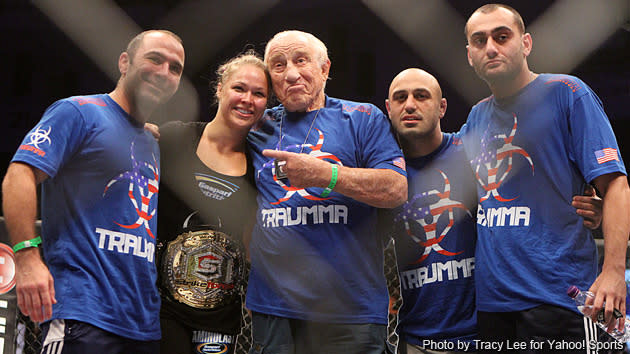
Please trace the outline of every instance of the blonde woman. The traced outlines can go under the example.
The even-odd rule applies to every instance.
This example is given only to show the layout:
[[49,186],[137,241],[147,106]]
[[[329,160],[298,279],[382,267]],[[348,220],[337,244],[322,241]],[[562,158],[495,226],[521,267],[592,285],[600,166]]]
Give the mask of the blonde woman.
[[217,70],[216,99],[218,106],[216,116],[208,123],[170,122],[160,127],[160,139],[162,174],[159,196],[158,240],[161,245],[158,265],[160,269],[162,297],[161,321],[162,329],[161,353],[205,353],[210,352],[233,353],[235,340],[241,325],[241,290],[244,279],[244,250],[242,238],[249,220],[253,218],[256,206],[254,178],[247,147],[246,137],[250,129],[264,113],[270,91],[268,75],[263,61],[251,50],[228,61]]

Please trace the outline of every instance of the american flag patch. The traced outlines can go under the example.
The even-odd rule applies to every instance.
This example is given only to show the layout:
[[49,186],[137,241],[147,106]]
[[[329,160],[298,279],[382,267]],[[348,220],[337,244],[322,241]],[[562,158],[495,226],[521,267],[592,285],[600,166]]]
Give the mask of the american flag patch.
[[617,150],[612,148],[603,148],[605,149],[595,151],[594,153],[596,157],[598,164],[601,164],[610,161],[619,161]]
[[405,158],[400,157],[398,158],[397,158],[392,161],[393,165],[400,168],[401,169],[406,170],[406,165],[404,159]]

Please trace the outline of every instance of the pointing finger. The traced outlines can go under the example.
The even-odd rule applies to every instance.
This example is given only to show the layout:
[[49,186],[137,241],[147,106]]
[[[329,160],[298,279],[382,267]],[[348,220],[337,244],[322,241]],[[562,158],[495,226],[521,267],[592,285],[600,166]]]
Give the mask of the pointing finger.
[[274,150],[268,149],[266,149],[262,152],[264,156],[277,159],[280,160],[285,160],[289,157],[294,153],[283,151]]

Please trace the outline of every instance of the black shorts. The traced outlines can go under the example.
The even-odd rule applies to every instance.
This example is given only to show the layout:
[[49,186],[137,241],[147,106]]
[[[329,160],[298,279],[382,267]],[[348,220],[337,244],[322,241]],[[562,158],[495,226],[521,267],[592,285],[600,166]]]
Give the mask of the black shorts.
[[623,351],[623,343],[617,342],[600,329],[588,318],[567,309],[549,305],[541,305],[527,310],[512,312],[478,312],[477,316],[479,345],[477,347],[478,353],[494,353],[498,352],[515,353],[614,353]]
[[160,352],[163,354],[192,354],[221,353],[230,354],[234,353],[237,335],[230,335],[194,329],[174,319],[160,318],[162,334],[162,338],[160,342]]
[[130,353],[147,354],[152,354],[159,353],[159,341],[143,341],[126,338],[101,329],[90,324],[81,321],[71,320],[56,319],[42,324],[42,354],[83,354],[88,353],[111,354],[126,354]]

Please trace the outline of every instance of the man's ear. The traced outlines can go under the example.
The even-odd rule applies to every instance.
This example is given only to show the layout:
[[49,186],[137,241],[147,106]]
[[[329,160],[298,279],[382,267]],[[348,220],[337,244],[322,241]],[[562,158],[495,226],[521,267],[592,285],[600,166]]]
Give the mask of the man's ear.
[[446,112],[447,106],[447,102],[446,98],[442,98],[440,101],[440,114],[439,118],[442,119],[444,116]]
[[127,52],[123,52],[120,56],[118,62],[118,64],[119,70],[122,76],[126,75],[127,72],[129,67],[129,56]]
[[328,59],[322,66],[322,75],[324,76],[325,80],[325,82],[328,78],[331,65],[331,61]]
[[473,65],[470,53],[470,46],[468,45],[466,45],[467,57],[469,65],[472,67]]
[[385,104],[388,115],[390,118],[391,120],[391,112],[390,108],[389,101],[387,98],[385,101]]
[[530,33],[525,33],[523,36],[523,44],[525,57],[529,56],[530,52],[531,53],[533,46],[533,40]]

